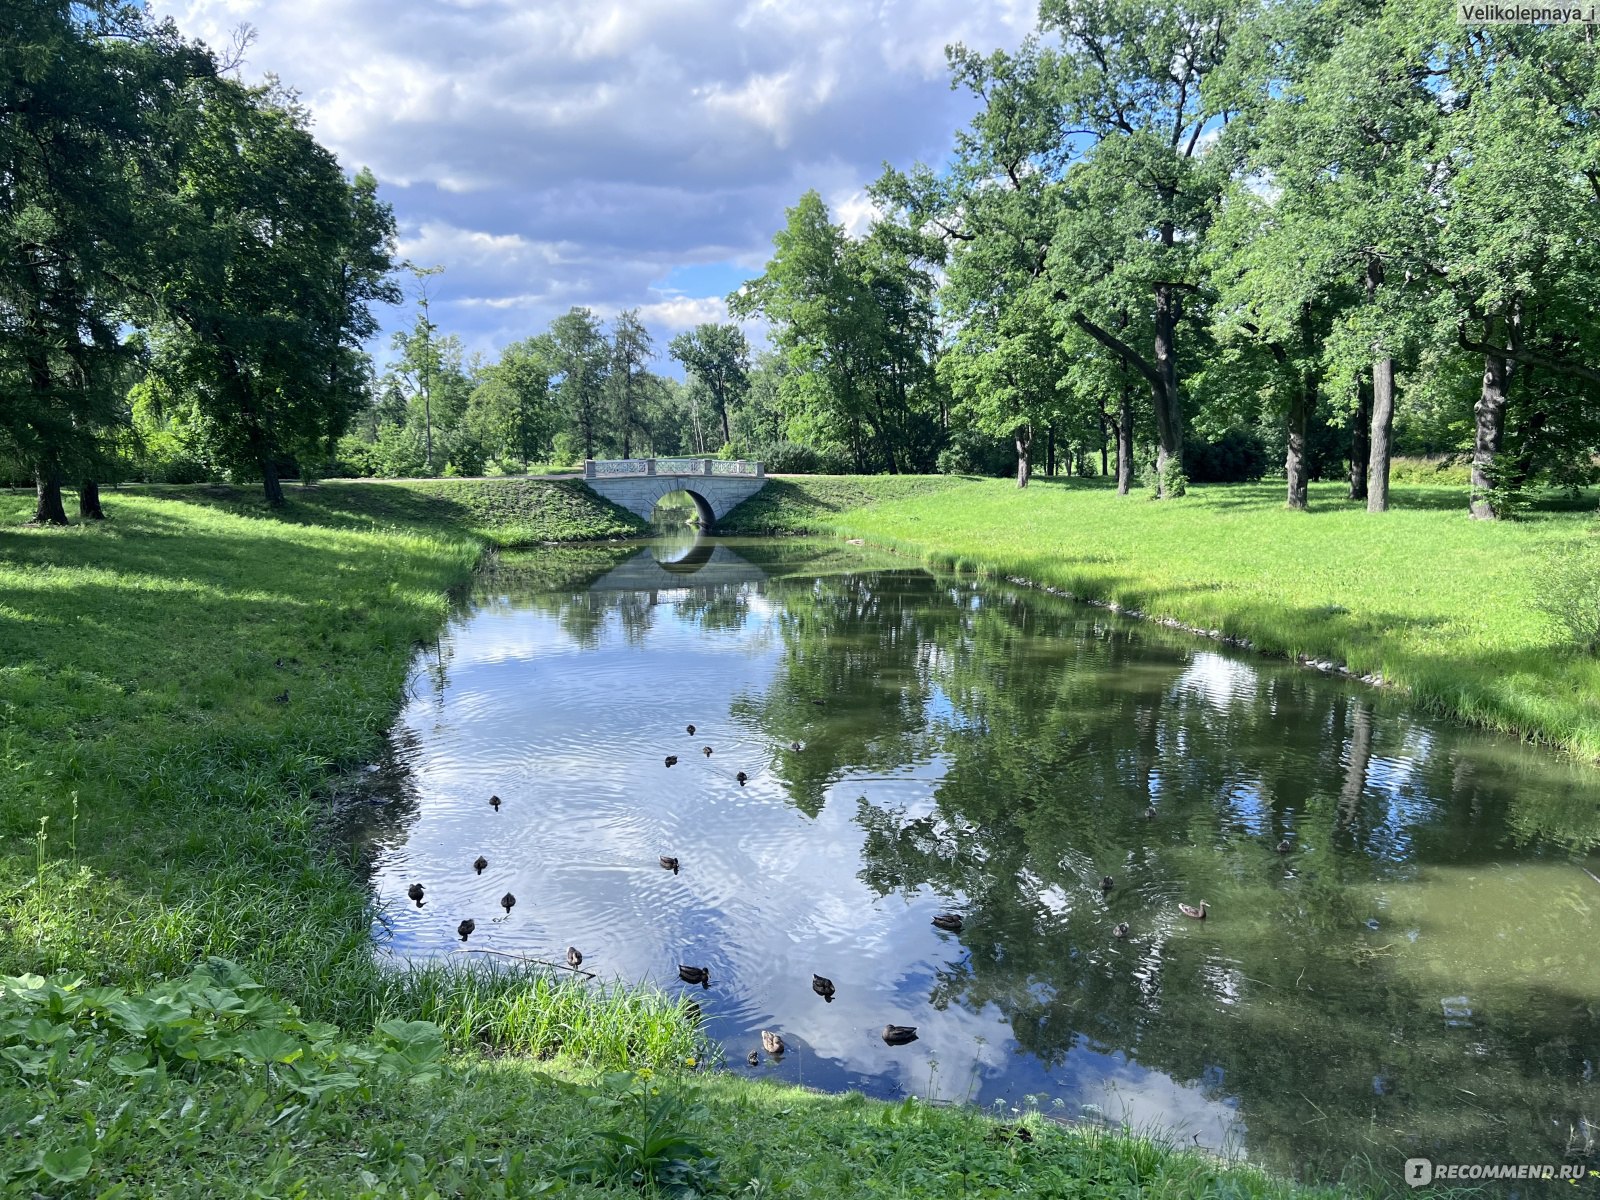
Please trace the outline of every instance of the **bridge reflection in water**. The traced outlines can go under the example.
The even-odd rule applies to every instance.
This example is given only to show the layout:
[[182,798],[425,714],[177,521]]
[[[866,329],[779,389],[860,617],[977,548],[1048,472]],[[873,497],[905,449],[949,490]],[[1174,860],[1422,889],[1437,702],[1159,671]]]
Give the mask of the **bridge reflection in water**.
[[765,582],[768,573],[713,538],[691,527],[685,526],[665,533],[634,555],[589,584],[590,592],[655,591],[692,586],[702,588]]

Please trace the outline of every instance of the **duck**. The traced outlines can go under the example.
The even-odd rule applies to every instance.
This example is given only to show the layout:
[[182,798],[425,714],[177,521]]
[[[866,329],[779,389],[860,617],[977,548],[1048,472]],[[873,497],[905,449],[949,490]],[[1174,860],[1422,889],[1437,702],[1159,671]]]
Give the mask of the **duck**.
[[669,870],[675,875],[679,874],[680,865],[677,857],[663,855],[659,857],[660,866],[665,870]]
[[763,1048],[769,1054],[775,1057],[781,1057],[786,1051],[786,1044],[780,1035],[771,1031],[763,1030],[760,1035]]
[[516,904],[516,899],[514,895],[508,891],[501,899],[500,903],[508,916],[512,908]]
[[1180,903],[1179,907],[1180,911],[1184,916],[1203,921],[1207,918],[1208,907],[1207,902],[1202,900],[1198,907]]
[[887,1044],[895,1046],[902,1045],[918,1040],[917,1027],[886,1024],[882,1032],[882,1038]]
[[740,786],[744,786],[747,782],[749,777],[745,772],[739,771],[735,777]]
[[502,802],[498,795],[491,795],[489,802],[490,806],[495,810],[498,811],[501,806]]
[[457,931],[462,942],[466,942],[468,938],[475,929],[475,920],[470,918],[462,920],[459,924]]
[[1129,937],[1130,929],[1128,922],[1120,922],[1114,927],[1113,932],[1114,937],[1120,940],[1125,940]]
[[789,746],[790,751],[798,753],[804,749],[803,744],[797,741],[792,741]]
[[746,1060],[749,1066],[753,1068],[759,1066],[760,1062],[760,1056],[757,1051],[753,1050],[748,1053]]
[[480,855],[475,860],[473,864],[475,871],[478,875],[482,874],[489,864],[486,857]]
[[693,736],[696,730],[696,726],[691,723],[686,726],[686,731],[689,736]]
[[574,946],[568,946],[566,953],[566,960],[569,966],[575,969],[580,967],[584,958],[583,954]]
[[1154,805],[1149,805],[1144,812],[1144,817],[1148,820],[1153,820],[1157,815],[1157,811]]
[[809,702],[813,705],[821,707],[826,705],[826,701],[822,699],[813,699]]
[[1109,875],[1104,875],[1100,881],[1099,887],[1102,893],[1108,893],[1114,888],[1114,881],[1113,877]]
[[713,748],[709,745],[703,746],[702,751],[705,757],[710,757],[713,753]]
[[701,966],[694,966],[679,964],[678,971],[680,980],[686,983],[700,985],[704,989],[709,989],[709,969]]
[[963,918],[957,913],[940,913],[933,917],[931,923],[937,928],[954,933],[961,933],[963,926]]
[[423,885],[419,883],[413,883],[408,890],[408,896],[419,908],[423,906],[424,890]]
[[1276,846],[1276,852],[1281,855],[1290,853],[1292,847],[1290,842],[1287,838],[1283,838]]
[[665,757],[665,767],[670,768],[678,762],[678,757],[675,755],[669,755]]
[[815,993],[823,998],[826,1002],[831,1003],[835,995],[835,984],[829,979],[813,973],[812,989]]

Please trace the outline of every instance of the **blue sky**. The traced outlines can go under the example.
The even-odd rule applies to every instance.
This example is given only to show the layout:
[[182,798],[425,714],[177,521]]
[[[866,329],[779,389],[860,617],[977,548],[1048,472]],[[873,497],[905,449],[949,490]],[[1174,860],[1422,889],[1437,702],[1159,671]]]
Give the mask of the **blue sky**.
[[[786,208],[814,187],[838,220],[859,232],[872,216],[863,188],[890,164],[940,160],[971,111],[969,98],[950,91],[943,47],[955,41],[986,51],[1017,46],[1035,20],[1034,0],[468,0],[152,0],[156,15],[172,17],[184,33],[222,47],[242,23],[256,29],[243,74],[250,80],[271,72],[298,91],[315,119],[315,133],[349,169],[371,166],[398,218],[403,258],[446,267],[434,283],[434,321],[474,350],[492,354],[578,303],[608,319],[624,308],[640,308],[664,358],[666,340],[700,321],[725,319],[724,295],[763,267]],[[405,312],[385,310],[386,330],[406,322]]]

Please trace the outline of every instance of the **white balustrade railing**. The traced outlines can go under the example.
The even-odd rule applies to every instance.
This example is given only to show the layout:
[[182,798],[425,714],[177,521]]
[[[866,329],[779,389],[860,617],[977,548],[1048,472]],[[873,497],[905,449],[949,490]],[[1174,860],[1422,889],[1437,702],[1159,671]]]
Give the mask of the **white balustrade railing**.
[[653,476],[660,475],[732,476],[750,478],[764,478],[764,463],[752,461],[693,457],[674,457],[654,459],[585,460],[584,478]]

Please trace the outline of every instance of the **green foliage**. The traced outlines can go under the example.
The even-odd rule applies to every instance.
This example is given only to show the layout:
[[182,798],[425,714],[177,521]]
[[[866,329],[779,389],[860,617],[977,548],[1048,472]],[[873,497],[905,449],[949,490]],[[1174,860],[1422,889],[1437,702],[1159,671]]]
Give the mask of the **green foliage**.
[[708,1194],[717,1186],[717,1160],[689,1131],[690,1124],[703,1122],[707,1114],[705,1107],[692,1103],[679,1089],[665,1087],[655,1079],[615,1073],[587,1097],[588,1106],[598,1119],[611,1118],[610,1127],[596,1130],[593,1137],[600,1142],[592,1158],[568,1165],[568,1176],[643,1190],[666,1197],[694,1197]]
[[1536,563],[1532,569],[1534,605],[1562,629],[1570,643],[1590,655],[1600,655],[1600,539],[1591,536],[1581,541],[1560,546]]
[[1165,498],[1170,499],[1184,496],[1188,489],[1188,477],[1176,460],[1169,460],[1164,468],[1158,468],[1155,462],[1149,462],[1140,470],[1140,483],[1152,499]]
[[1184,472],[1188,481],[1196,483],[1219,483],[1256,482],[1266,474],[1268,465],[1266,451],[1260,438],[1251,431],[1230,428],[1216,438],[1204,441],[1191,441],[1185,449]]

